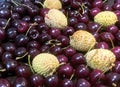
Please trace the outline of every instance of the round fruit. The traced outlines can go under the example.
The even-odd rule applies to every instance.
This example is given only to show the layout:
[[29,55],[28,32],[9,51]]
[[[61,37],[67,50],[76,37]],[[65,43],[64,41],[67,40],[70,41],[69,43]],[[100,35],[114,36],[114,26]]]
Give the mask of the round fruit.
[[114,12],[108,11],[101,11],[103,12],[99,12],[94,18],[94,21],[102,25],[102,26],[106,26],[104,27],[115,24],[118,20],[116,14]]
[[54,28],[58,28],[62,29],[66,27],[68,23],[67,24],[67,19],[65,15],[60,11],[56,9],[52,9],[47,12],[49,13],[45,15],[45,23],[49,26]]
[[62,7],[62,2],[61,4],[60,0],[45,0],[44,3],[45,8],[54,9],[61,9]]
[[90,33],[86,31],[82,30],[79,30],[75,32],[70,38],[70,45],[74,48],[79,51],[87,51],[93,47],[95,45],[96,41],[93,35]]
[[52,75],[56,70],[56,68],[60,65],[58,60],[57,57],[49,53],[40,53],[42,54],[37,54],[39,55],[35,56],[32,62],[32,65],[35,72],[46,77]]
[[104,72],[105,72],[112,68],[113,65],[116,59],[114,54],[109,50],[105,49],[94,49],[90,51],[86,54],[86,61],[88,65],[89,66],[94,69],[98,69]]

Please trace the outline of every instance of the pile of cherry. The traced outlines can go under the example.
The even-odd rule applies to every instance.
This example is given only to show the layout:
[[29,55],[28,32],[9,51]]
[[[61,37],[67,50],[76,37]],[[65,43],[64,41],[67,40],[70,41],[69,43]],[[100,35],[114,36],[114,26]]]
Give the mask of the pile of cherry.
[[[3,0],[0,3],[0,87],[120,87],[120,30],[119,32],[120,24],[120,5],[119,0],[107,0],[109,1],[101,0],[61,0],[63,7],[61,10],[68,18],[68,25],[66,29],[62,30],[55,28],[51,28],[44,23],[44,18],[45,14],[50,10],[46,8],[43,8],[41,4],[44,0]],[[69,38],[76,30],[84,30],[88,31],[94,35],[98,43],[96,44],[95,48],[110,49],[115,54],[117,59],[115,65],[112,69],[105,73],[99,70],[94,70],[88,67],[84,56],[86,53],[77,51],[69,45]],[[38,54],[44,52],[48,52],[56,55],[60,63],[64,62],[65,64],[61,66],[57,69],[56,73],[51,76],[46,77],[46,78],[38,74],[32,72],[30,68],[30,64],[33,58]],[[114,25],[109,26],[104,29],[97,23],[95,23],[93,19],[95,15],[101,11],[105,11],[105,10],[109,11],[113,11],[118,17],[118,22]],[[31,60],[27,60],[29,55]]]

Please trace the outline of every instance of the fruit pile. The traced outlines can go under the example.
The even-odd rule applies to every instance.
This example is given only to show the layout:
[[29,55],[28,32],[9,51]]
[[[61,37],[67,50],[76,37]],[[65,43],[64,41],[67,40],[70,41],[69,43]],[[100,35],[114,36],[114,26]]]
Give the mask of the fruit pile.
[[120,0],[0,0],[0,87],[120,87],[120,30],[119,32],[120,26]]

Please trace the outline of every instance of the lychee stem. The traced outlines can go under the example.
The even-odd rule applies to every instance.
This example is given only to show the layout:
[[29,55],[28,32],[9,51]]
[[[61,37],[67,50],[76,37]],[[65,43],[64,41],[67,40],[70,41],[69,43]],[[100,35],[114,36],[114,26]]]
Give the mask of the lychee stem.
[[30,55],[28,55],[28,64],[33,74],[35,73],[31,64],[30,59]]

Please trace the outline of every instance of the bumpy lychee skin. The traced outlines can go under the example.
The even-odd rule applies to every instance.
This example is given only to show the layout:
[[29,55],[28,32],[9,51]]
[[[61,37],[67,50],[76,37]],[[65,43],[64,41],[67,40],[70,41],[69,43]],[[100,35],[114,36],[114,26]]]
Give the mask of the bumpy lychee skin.
[[116,14],[114,12],[108,11],[103,11],[99,13],[94,17],[94,21],[100,24],[105,27],[107,27],[107,26],[115,24],[118,20]]
[[111,69],[113,66],[116,59],[114,54],[109,50],[105,49],[94,49],[90,51],[86,54],[86,59],[88,66],[89,66],[94,69],[98,69],[103,71],[104,72],[105,72]]
[[61,9],[62,7],[62,2],[61,4],[60,0],[45,0],[43,4],[45,8],[54,9]]
[[74,48],[79,51],[87,51],[93,47],[94,47],[94,46],[96,43],[96,41],[93,35],[90,33],[86,31],[82,30],[80,30],[76,31],[71,37],[70,35],[70,45]]
[[60,65],[58,60],[57,57],[49,53],[42,53],[36,56],[35,57],[32,62],[32,66],[35,72],[41,75],[46,77],[52,75],[56,70],[56,68]]
[[67,25],[68,24],[66,16],[60,11],[56,9],[52,9],[48,11],[48,14],[46,14],[44,20],[45,18],[45,23],[49,26],[55,28],[64,29]]

